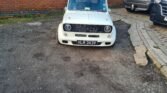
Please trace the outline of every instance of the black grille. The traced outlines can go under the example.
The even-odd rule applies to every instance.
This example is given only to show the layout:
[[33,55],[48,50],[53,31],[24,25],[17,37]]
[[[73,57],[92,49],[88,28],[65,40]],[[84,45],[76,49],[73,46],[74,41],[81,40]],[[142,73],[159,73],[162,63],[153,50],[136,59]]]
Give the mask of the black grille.
[[106,33],[104,30],[105,25],[91,25],[77,24],[71,24],[72,29],[70,30],[73,32],[82,32],[95,33]]
[[163,15],[167,16],[167,2],[163,2],[161,3],[162,7],[162,11]]

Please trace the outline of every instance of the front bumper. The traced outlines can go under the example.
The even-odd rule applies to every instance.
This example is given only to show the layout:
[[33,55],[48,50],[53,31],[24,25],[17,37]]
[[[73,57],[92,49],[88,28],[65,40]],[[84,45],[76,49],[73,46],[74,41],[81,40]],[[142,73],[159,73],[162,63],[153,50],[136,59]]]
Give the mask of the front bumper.
[[134,5],[135,10],[143,11],[147,11],[149,8],[149,2],[128,2],[124,1],[124,4],[125,8],[131,9],[133,4],[133,7]]
[[[116,37],[116,30],[114,26],[112,32],[113,33],[92,33],[76,32],[65,32],[63,29],[62,24],[60,24],[58,30],[58,39],[59,43],[66,45],[81,46],[98,46],[100,47],[111,46],[115,43]],[[95,41],[98,43],[95,45],[83,45],[75,43],[79,40],[80,41]]]

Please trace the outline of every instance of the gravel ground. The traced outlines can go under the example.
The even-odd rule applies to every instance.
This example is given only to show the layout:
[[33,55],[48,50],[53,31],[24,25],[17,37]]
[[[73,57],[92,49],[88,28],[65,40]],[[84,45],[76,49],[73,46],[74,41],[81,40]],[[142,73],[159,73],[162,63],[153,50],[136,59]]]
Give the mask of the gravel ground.
[[148,66],[144,67],[140,67],[135,64],[133,56],[134,50],[129,39],[128,31],[129,25],[121,21],[113,22],[116,26],[118,33],[116,45],[114,47],[106,48],[80,47],[76,47],[60,45],[57,42],[57,32],[56,34],[58,24],[62,19],[58,17],[51,20],[42,21],[42,25],[38,22],[33,24],[33,23],[25,24],[27,23],[0,26],[0,93],[166,93],[167,89],[167,83],[154,67],[151,62]]

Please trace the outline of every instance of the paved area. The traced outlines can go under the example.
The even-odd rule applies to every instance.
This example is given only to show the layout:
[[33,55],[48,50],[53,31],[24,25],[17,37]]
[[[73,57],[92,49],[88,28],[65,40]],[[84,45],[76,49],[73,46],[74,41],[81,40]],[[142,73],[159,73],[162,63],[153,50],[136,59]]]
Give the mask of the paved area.
[[127,19],[129,20],[134,24],[141,22],[146,26],[144,28],[149,35],[156,44],[158,46],[154,46],[160,49],[167,55],[167,27],[158,25],[153,25],[151,21],[149,20],[149,16],[148,14],[144,12],[140,12],[130,13],[126,11],[126,10],[122,8],[123,9],[114,9],[112,12],[113,19],[116,20]]
[[[150,25],[151,28],[154,29],[152,33],[150,33],[150,35],[154,40],[158,46],[156,47],[159,48],[167,55],[167,27],[164,27],[160,26],[162,27],[158,26],[154,26]],[[156,39],[154,38],[157,37]]]
[[0,93],[166,93],[167,89],[167,82],[159,73],[154,67],[151,63],[145,67],[141,67],[135,64],[133,56],[135,52],[131,44],[128,33],[129,25],[121,21],[115,21],[114,23],[116,26],[118,33],[116,44],[113,48],[104,48],[82,47],[75,47],[60,45],[57,42],[57,28],[58,24],[61,20],[61,18],[53,18],[53,19],[40,22],[8,25],[0,26]]
[[[132,25],[129,31],[130,36],[132,43],[135,48],[136,52],[135,56],[134,54],[135,60],[139,61],[137,63],[144,65],[147,63],[149,62],[145,61],[146,57],[146,53],[148,55],[161,72],[163,75],[167,77],[167,46],[166,40],[167,42],[167,27],[158,25],[158,26],[153,25],[146,13],[140,12],[130,13],[126,11],[126,10],[122,8],[123,9],[114,9],[111,14],[115,20],[122,20]],[[145,52],[145,54],[138,53],[137,51],[145,50],[143,47],[143,46],[148,49]],[[140,55],[138,56],[136,58],[136,55]],[[142,62],[141,60],[142,58]]]

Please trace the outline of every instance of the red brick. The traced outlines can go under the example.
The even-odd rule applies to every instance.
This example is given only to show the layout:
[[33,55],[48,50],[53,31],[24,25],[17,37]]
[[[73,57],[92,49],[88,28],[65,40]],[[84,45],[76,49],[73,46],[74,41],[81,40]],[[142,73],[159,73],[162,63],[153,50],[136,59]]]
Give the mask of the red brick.
[[[67,0],[0,0],[0,12],[5,11],[16,11],[31,10],[42,10],[57,9],[63,9],[66,4]],[[121,4],[122,2],[122,0],[109,0],[109,5],[114,5]]]

